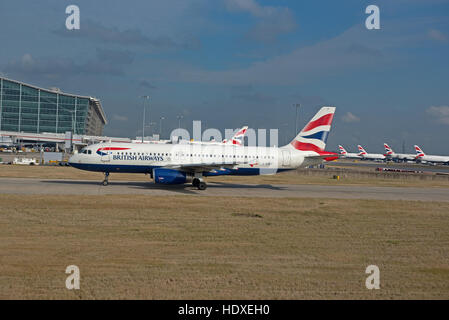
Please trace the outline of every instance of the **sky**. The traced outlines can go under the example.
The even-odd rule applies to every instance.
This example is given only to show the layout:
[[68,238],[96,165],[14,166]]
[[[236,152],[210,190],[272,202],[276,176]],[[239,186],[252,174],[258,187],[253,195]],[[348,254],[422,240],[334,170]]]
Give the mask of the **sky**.
[[[57,87],[65,92],[96,97],[100,99],[108,120],[104,134],[119,137],[135,137],[141,134],[143,102],[141,95],[150,95],[146,121],[153,124],[147,131],[159,133],[161,116],[163,139],[178,125],[177,116],[183,115],[181,126],[192,131],[192,120],[201,120],[204,126],[221,130],[248,125],[252,128],[279,129],[279,144],[288,143],[293,138],[295,129],[295,104],[300,103],[298,127],[302,128],[322,105],[332,105],[337,107],[333,128],[329,136],[327,150],[336,150],[339,143],[349,151],[355,152],[357,143],[363,145],[368,152],[381,152],[385,141],[397,152],[413,152],[412,145],[419,144],[426,153],[449,154],[449,0],[380,0],[372,1],[350,0],[341,1],[183,0],[151,1],[87,0],[77,1],[50,0],[30,1],[0,1],[0,75],[46,88]],[[364,11],[368,5],[377,5],[380,11],[380,29],[367,30],[364,23],[369,15]],[[76,4],[80,10],[80,30],[66,29],[66,8]]]

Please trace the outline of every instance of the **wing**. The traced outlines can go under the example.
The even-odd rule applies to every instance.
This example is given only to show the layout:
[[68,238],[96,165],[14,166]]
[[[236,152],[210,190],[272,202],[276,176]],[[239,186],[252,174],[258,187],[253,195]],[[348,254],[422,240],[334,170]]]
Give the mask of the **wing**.
[[242,162],[233,161],[235,162],[210,163],[191,163],[175,164],[171,164],[163,167],[163,168],[178,170],[186,172],[208,172],[216,170],[225,169],[232,169],[239,165],[246,164],[250,163],[246,161]]
[[332,161],[337,159],[342,158],[342,155],[337,154],[332,152],[323,152],[319,155],[309,155],[305,156],[305,159],[312,160],[319,160]]

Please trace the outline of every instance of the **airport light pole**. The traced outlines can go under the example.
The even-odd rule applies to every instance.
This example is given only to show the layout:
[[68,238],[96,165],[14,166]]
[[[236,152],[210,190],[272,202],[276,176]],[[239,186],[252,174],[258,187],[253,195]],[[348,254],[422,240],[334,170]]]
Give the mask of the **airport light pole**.
[[143,99],[143,118],[142,135],[142,143],[144,143],[145,129],[146,110],[145,105],[145,100],[148,100],[149,102],[150,96],[146,95],[140,97]]
[[152,125],[154,127],[158,124],[155,122],[150,122],[148,126],[150,130],[150,134],[153,134],[154,129],[153,131],[152,129]]
[[284,143],[282,144],[286,145],[288,142],[288,140],[287,133],[289,124],[287,123],[283,123],[282,126],[284,126],[286,130],[286,131],[283,135],[283,139]]
[[298,103],[294,104],[293,103],[293,108],[294,106],[296,111],[295,114],[295,131],[294,136],[295,138],[298,133],[298,122],[297,124],[298,116],[298,109],[300,108],[300,104]]
[[160,138],[162,134],[162,120],[163,120],[166,118],[162,116],[160,118],[160,123],[159,134]]
[[178,128],[181,128],[181,119],[185,118],[182,116],[184,115],[179,115],[177,116],[178,122]]

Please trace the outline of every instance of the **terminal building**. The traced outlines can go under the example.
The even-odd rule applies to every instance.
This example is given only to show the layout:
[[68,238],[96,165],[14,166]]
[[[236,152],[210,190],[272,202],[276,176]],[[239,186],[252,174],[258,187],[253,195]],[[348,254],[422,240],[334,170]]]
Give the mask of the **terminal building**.
[[107,122],[106,116],[98,99],[91,97],[65,93],[56,88],[46,89],[18,81],[0,77],[0,139],[10,139],[15,142],[46,143],[52,143],[67,144],[68,140],[79,148],[90,143],[108,140],[122,142],[131,142],[126,138],[115,138],[103,137],[103,129]]
[[106,118],[99,100],[91,97],[82,96],[64,93],[57,89],[44,89],[17,81],[4,78],[0,78],[0,131],[10,131],[34,133],[64,133],[69,131],[75,134],[98,136],[102,135],[104,126],[107,122]]

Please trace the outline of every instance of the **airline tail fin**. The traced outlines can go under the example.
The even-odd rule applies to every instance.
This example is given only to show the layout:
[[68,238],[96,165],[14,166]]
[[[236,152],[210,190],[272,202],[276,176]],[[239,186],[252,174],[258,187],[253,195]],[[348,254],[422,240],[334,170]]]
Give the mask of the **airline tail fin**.
[[227,144],[231,144],[241,146],[243,145],[243,140],[245,135],[248,128],[248,126],[245,126],[240,129],[240,130],[236,132],[232,138],[233,139],[227,140],[223,140],[223,143]]
[[387,143],[384,143],[384,147],[386,152],[386,155],[392,155],[394,152],[392,148],[390,147],[389,146]]
[[347,154],[347,152],[344,148],[344,147],[340,145],[338,146],[339,148],[340,154],[345,155]]
[[367,153],[364,148],[360,145],[358,145],[359,154],[362,155],[366,155]]
[[330,131],[332,122],[336,108],[334,107],[322,107],[296,137],[291,141],[290,145],[297,150],[306,151],[313,151],[319,153],[323,153],[326,145],[328,135]]
[[421,157],[425,155],[425,154],[419,146],[415,145],[414,146],[416,153],[416,157]]

